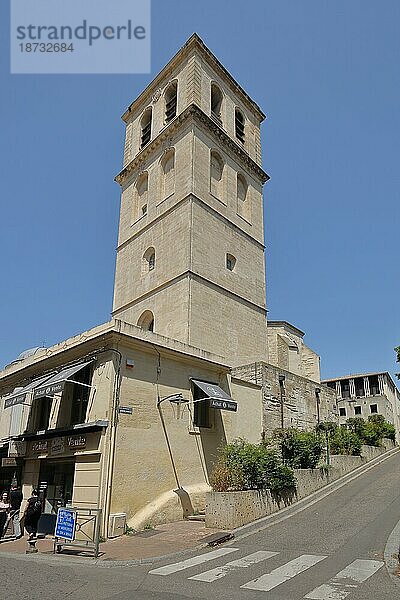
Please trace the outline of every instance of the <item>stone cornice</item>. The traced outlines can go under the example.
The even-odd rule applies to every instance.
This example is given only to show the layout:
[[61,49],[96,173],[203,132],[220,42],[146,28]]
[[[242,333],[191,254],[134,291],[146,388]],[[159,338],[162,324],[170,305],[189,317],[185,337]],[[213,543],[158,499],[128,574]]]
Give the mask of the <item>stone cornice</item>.
[[130,104],[128,108],[122,116],[123,122],[128,122],[132,115],[138,107],[142,107],[145,102],[149,101],[163,81],[169,77],[174,70],[183,60],[187,56],[196,49],[200,54],[215,70],[235,92],[239,94],[244,102],[252,111],[256,112],[261,122],[265,119],[265,115],[259,107],[236,81],[229,72],[209,49],[198,35],[194,33],[181,48],[158,74],[155,78],[136,99]]
[[193,121],[205,126],[209,132],[213,133],[216,138],[221,142],[263,183],[269,180],[269,176],[216,122],[199,108],[196,104],[190,104],[183,112],[178,115],[148,144],[129,162],[115,178],[115,181],[122,186],[129,176],[137,170],[141,170],[141,167],[149,156],[166,141],[171,139],[181,125],[192,119]]

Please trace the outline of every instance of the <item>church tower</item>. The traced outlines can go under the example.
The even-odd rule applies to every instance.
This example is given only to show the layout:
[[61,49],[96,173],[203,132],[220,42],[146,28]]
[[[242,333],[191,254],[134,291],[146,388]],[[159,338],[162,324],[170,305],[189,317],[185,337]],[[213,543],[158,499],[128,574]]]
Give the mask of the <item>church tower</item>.
[[226,357],[233,366],[267,359],[263,212],[262,189],[268,177],[261,167],[260,123],[266,117],[195,33],[127,110],[122,117],[126,125],[126,132],[123,169],[116,178],[122,189],[113,310],[113,316],[143,328]]

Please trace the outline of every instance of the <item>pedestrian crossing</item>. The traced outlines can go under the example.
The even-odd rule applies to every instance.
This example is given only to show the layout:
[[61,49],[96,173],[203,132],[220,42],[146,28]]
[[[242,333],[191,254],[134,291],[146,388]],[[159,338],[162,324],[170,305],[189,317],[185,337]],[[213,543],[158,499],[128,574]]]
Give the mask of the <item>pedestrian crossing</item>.
[[[235,572],[244,573],[250,568],[263,568],[264,572],[256,578],[239,585],[240,589],[270,592],[289,581],[329,558],[327,555],[303,554],[292,559],[271,570],[264,569],[270,559],[277,557],[279,562],[279,552],[260,550],[239,558],[236,558],[214,568],[189,576],[188,580],[211,584]],[[384,562],[376,560],[356,559],[327,581],[322,583],[303,596],[304,600],[351,600],[351,594],[362,584],[375,574],[383,566]],[[177,562],[162,566],[149,571],[150,575],[168,576],[189,569],[198,568],[207,563],[221,559],[225,560],[233,553],[239,552],[240,548],[224,547]]]

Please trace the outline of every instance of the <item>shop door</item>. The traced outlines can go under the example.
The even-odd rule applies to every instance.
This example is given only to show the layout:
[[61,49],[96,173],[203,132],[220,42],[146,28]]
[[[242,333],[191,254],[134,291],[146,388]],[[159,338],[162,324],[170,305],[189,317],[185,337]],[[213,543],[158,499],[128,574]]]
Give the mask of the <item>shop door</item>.
[[46,461],[41,465],[39,481],[39,489],[43,492],[45,501],[44,508],[44,512],[55,514],[60,506],[64,506],[72,502],[74,475],[75,465],[74,461],[70,461],[66,462],[62,461]]

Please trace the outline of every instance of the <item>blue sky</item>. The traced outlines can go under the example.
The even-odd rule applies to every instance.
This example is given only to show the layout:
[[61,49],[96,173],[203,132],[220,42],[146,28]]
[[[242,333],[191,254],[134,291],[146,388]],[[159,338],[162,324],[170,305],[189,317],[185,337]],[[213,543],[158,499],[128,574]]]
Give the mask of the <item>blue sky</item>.
[[262,134],[264,166],[271,177],[265,188],[267,297],[270,319],[289,321],[306,332],[305,341],[321,355],[322,375],[327,377],[354,372],[382,370],[396,371],[394,346],[400,344],[399,309],[399,249],[400,65],[400,3],[396,0],[276,0],[222,1],[152,0],[152,74],[116,76],[9,75],[8,35],[9,9],[7,1],[0,4],[0,125],[1,195],[0,246],[1,263],[0,326],[0,366],[9,362],[27,347],[52,344],[110,319],[119,205],[119,186],[112,180],[121,167],[123,140],[122,112],[195,30],[220,60],[267,114]]

